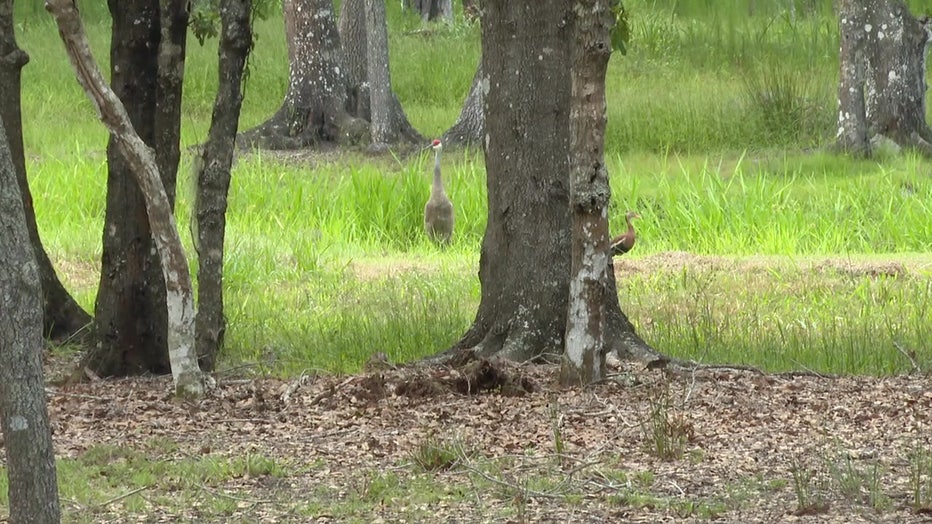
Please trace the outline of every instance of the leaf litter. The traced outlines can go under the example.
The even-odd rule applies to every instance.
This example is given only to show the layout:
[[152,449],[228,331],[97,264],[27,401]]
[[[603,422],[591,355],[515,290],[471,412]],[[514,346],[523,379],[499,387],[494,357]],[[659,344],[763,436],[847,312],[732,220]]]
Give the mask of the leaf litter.
[[[555,366],[478,360],[457,369],[394,365],[352,376],[320,375],[284,380],[269,378],[219,380],[204,399],[191,402],[171,398],[169,376],[112,379],[48,388],[49,408],[57,457],[78,459],[103,443],[134,451],[164,462],[262,457],[281,465],[281,474],[249,471],[212,482],[167,484],[162,481],[135,494],[133,485],[119,486],[125,495],[92,507],[63,499],[66,522],[406,522],[701,522],[928,522],[927,508],[914,505],[915,488],[932,490],[932,480],[915,476],[910,458],[917,449],[932,455],[932,381],[928,376],[842,377],[763,375],[735,370],[701,370],[687,375],[645,370],[642,364],[620,363],[606,382],[586,389],[560,389]],[[658,420],[674,421],[681,438],[666,444],[681,447],[675,456],[658,456],[654,443],[673,437]],[[413,457],[444,451],[443,468],[426,472]],[[845,491],[841,472],[869,471],[876,475]],[[867,503],[872,489],[884,496],[885,505]],[[187,493],[182,503],[172,498],[174,490]],[[209,504],[218,500],[229,501],[222,511]]]

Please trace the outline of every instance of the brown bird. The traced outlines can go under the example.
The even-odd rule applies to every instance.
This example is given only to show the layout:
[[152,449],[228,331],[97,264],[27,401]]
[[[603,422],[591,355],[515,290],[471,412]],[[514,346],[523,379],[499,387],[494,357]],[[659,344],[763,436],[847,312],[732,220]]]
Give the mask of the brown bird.
[[440,164],[442,148],[441,140],[435,138],[429,147],[435,151],[435,161],[431,195],[424,209],[424,225],[427,236],[433,241],[441,245],[449,244],[452,236],[454,225],[454,216],[453,205],[445,192],[441,175],[441,169]]
[[633,219],[640,218],[640,215],[636,212],[630,211],[625,214],[627,226],[626,232],[612,239],[610,243],[610,252],[612,256],[616,256],[624,254],[632,249],[636,240],[636,233],[631,221]]

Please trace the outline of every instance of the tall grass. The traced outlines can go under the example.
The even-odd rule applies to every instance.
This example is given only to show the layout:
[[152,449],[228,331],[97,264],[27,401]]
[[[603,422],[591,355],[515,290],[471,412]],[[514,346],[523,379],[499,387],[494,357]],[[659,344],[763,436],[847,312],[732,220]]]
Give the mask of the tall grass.
[[[932,172],[923,160],[910,156],[859,162],[810,151],[832,139],[837,75],[837,27],[828,1],[797,0],[791,13],[782,2],[675,0],[630,0],[632,39],[628,56],[614,56],[609,65],[607,153],[613,196],[610,219],[613,232],[622,228],[625,209],[641,212],[636,258],[675,250],[710,255],[773,255],[793,258],[921,253],[932,250]],[[356,155],[280,155],[253,152],[239,157],[234,169],[228,218],[226,277],[228,314],[226,363],[257,362],[263,369],[292,374],[308,367],[351,372],[371,353],[383,350],[396,360],[411,360],[446,347],[469,326],[479,294],[475,265],[487,217],[484,164],[477,152],[446,152],[442,168],[456,211],[455,241],[449,249],[438,251],[422,235],[422,212],[429,190],[430,154],[374,159]],[[921,278],[843,277],[778,267],[770,278],[690,271],[624,278],[619,285],[625,309],[648,340],[669,353],[710,361],[741,360],[776,369],[804,366],[826,370],[887,373],[905,369],[892,342],[927,354],[929,289]],[[33,59],[24,71],[25,136],[32,189],[43,241],[83,305],[93,305],[104,205],[107,136],[74,78],[47,14],[18,2],[18,39]],[[454,122],[479,61],[479,26],[462,22],[421,27],[419,20],[388,4],[393,86],[413,124],[429,137],[440,133]],[[288,71],[281,15],[256,22],[257,45],[250,61],[241,128],[259,124],[277,109],[287,88]],[[204,141],[216,86],[216,40],[200,46],[191,38],[187,60],[182,140],[185,147]],[[109,26],[104,2],[82,2],[94,53],[107,70]],[[182,226],[189,220],[192,192],[190,157],[185,155],[179,175],[178,216]]]

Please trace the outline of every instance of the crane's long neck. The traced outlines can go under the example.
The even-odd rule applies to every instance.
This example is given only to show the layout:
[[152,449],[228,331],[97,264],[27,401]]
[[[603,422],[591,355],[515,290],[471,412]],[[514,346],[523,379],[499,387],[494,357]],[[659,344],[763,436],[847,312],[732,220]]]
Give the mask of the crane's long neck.
[[633,225],[631,221],[631,218],[626,216],[627,230],[627,234],[629,235],[633,235],[635,231]]
[[435,155],[435,162],[432,189],[432,196],[440,196],[445,194],[441,173],[440,161],[441,159],[441,152],[438,148]]

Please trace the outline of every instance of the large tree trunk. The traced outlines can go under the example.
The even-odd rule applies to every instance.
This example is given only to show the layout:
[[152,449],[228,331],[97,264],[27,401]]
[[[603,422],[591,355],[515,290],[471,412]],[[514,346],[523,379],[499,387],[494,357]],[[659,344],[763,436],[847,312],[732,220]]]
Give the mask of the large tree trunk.
[[224,0],[219,7],[222,28],[219,46],[219,85],[212,116],[210,129],[197,176],[198,186],[195,210],[197,229],[196,239],[199,253],[198,290],[198,312],[196,320],[196,347],[202,369],[213,370],[218,352],[222,348],[226,324],[223,303],[223,263],[225,228],[225,217],[237,128],[242,102],[242,82],[246,60],[252,46],[251,0]]
[[488,219],[480,256],[481,299],[475,322],[453,349],[472,349],[480,356],[500,355],[515,360],[528,360],[542,355],[555,360],[562,352],[568,298],[569,253],[568,172],[570,87],[568,71],[571,27],[567,1],[547,0],[534,4],[492,0],[485,2],[482,20],[482,71],[489,77],[481,81],[491,86],[485,100],[489,139],[484,146],[487,170]]
[[488,79],[483,73],[481,61],[480,61],[468,94],[460,113],[454,125],[443,134],[442,139],[445,147],[454,146],[474,146],[482,144],[486,131],[485,126],[484,101],[485,95],[489,87],[484,81]]
[[566,343],[560,378],[562,385],[585,385],[604,378],[607,297],[614,289],[608,290],[609,250],[610,239],[607,214],[610,192],[608,174],[604,161],[604,145],[606,118],[605,79],[608,62],[612,49],[610,33],[615,21],[608,0],[582,0],[574,3],[575,31],[572,48],[572,70],[570,110],[570,209],[572,221],[570,293],[566,332]]
[[[531,4],[504,0],[483,1],[482,32],[484,85],[489,86],[485,109],[488,138],[485,145],[489,205],[487,227],[482,244],[479,275],[482,290],[476,321],[448,353],[447,357],[466,351],[481,356],[496,355],[520,361],[540,357],[555,360],[562,356],[567,319],[571,264],[569,195],[570,63],[569,51],[574,24],[569,1],[548,0]],[[658,355],[636,335],[618,305],[613,275],[609,272],[605,286],[607,295],[605,308],[608,349],[646,359]]]
[[37,265],[26,227],[26,218],[3,122],[0,117],[0,423],[6,454],[9,500],[9,521],[14,524],[39,523],[58,523],[60,519],[55,460],[47,411],[40,353],[42,346],[42,323],[41,290]]
[[334,19],[332,0],[284,0],[283,6],[289,63],[289,87],[281,108],[268,121],[242,134],[239,142],[245,146],[256,146],[271,149],[294,149],[306,147],[325,141],[350,145],[367,141],[368,124],[347,112],[350,85],[339,36]]
[[4,122],[19,190],[23,203],[30,242],[35,252],[43,294],[43,333],[55,342],[76,341],[89,343],[93,340],[92,319],[75,301],[62,285],[40,240],[32,199],[27,180],[22,133],[21,106],[21,69],[29,61],[29,56],[17,46],[14,29],[12,0],[0,0],[0,114]]
[[[932,132],[925,121],[926,71],[926,59],[929,41],[932,36],[932,23],[929,18],[916,19],[901,0],[840,0],[839,5],[841,44],[840,55],[841,67],[838,147],[863,151],[859,128],[863,127],[872,143],[891,141],[899,146],[915,148],[927,155],[932,155]],[[864,123],[848,121],[861,116],[862,98]]]
[[[168,373],[171,369],[168,351],[166,293],[159,255],[153,240],[143,195],[115,139],[111,136],[107,151],[109,166],[101,275],[95,313],[99,343],[85,357],[83,366],[102,376],[148,373]],[[167,11],[160,17],[160,0],[110,0],[109,5],[113,20],[111,42],[111,83],[113,90],[123,103],[136,132],[145,143],[155,149],[156,161],[170,207],[174,205],[175,185],[179,152],[180,109],[187,13],[181,0],[165,1]],[[164,48],[165,52],[160,67],[159,52]]]

